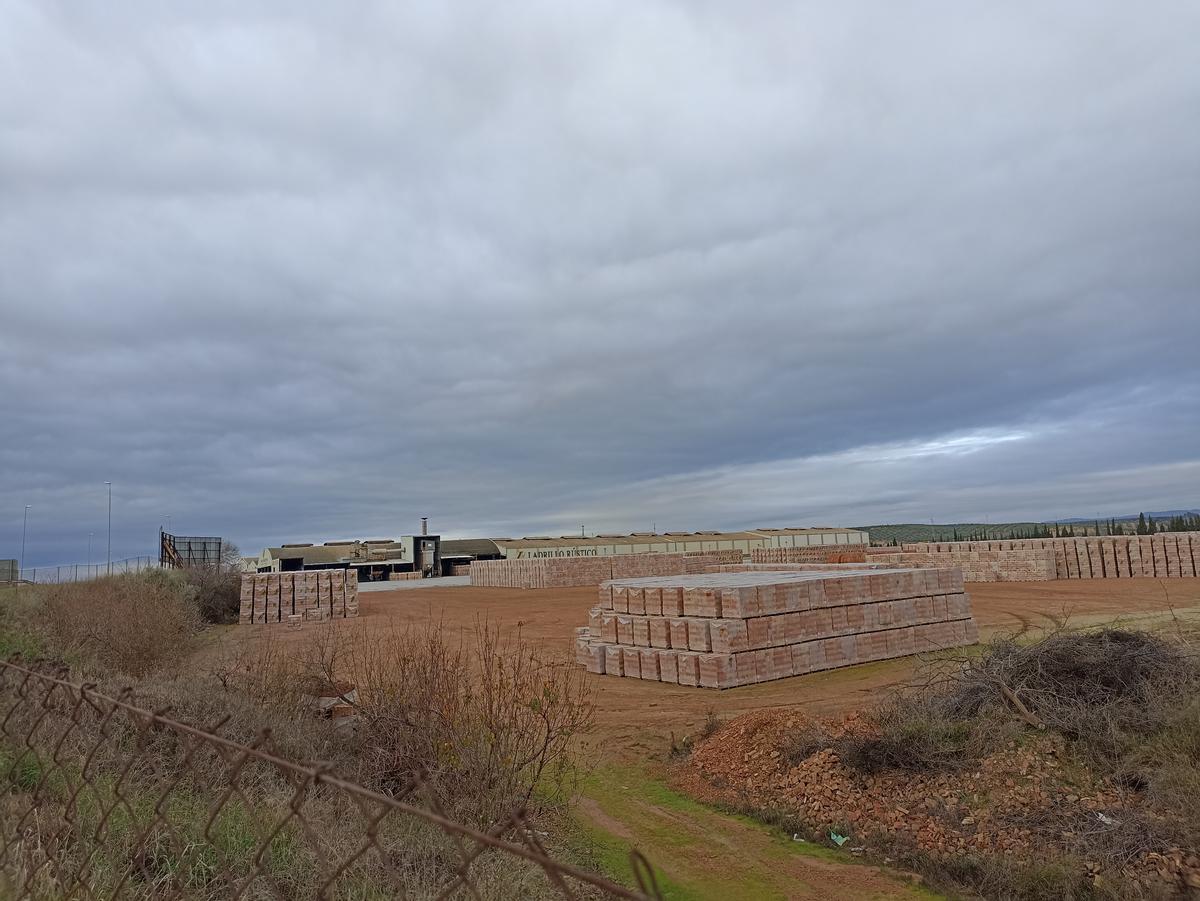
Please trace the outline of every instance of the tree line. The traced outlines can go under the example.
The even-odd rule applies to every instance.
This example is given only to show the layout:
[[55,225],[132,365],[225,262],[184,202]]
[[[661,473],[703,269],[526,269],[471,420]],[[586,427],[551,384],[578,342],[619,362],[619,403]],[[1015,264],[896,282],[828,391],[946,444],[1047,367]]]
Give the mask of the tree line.
[[[1092,522],[1058,523],[1046,523],[1027,526],[984,526],[960,531],[957,527],[926,540],[937,542],[1016,540],[1083,537],[1088,536],[1108,536],[1151,535],[1170,532],[1200,531],[1200,514],[1189,513],[1156,520],[1154,516],[1139,512],[1137,520],[1097,519]],[[903,542],[898,537],[890,540],[892,546],[898,546]]]

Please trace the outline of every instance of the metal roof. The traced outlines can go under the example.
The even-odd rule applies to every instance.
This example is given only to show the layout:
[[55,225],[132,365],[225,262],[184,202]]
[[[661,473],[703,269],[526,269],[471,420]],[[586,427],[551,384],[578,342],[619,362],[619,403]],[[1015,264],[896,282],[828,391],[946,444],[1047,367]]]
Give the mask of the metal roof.
[[517,548],[590,546],[605,546],[617,544],[674,544],[722,541],[760,541],[783,535],[839,534],[863,534],[857,530],[845,528],[824,528],[786,528],[731,532],[704,531],[687,533],[675,532],[661,533],[637,532],[626,535],[602,535],[595,537],[570,537],[554,538],[547,536],[529,536],[519,539],[491,539],[497,546]]
[[441,554],[443,558],[460,555],[477,556],[495,556],[501,553],[495,541],[488,539],[451,539],[441,541]]

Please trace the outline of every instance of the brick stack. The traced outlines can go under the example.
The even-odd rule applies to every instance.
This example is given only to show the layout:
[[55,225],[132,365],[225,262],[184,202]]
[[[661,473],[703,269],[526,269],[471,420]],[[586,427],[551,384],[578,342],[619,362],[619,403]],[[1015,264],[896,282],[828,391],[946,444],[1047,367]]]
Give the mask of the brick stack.
[[599,605],[592,610],[589,625],[577,631],[577,660],[591,672],[703,687],[728,688],[855,664],[975,643],[979,637],[960,572],[952,569],[854,569],[841,571],[758,571],[611,581],[599,586]]
[[244,574],[241,581],[241,598],[240,623],[245,624],[289,623],[294,625],[304,622],[353,617],[358,615],[357,587],[358,583],[357,572],[351,568],[296,572]]
[[966,582],[1046,581],[1056,579],[1055,557],[1052,550],[1037,548],[994,550],[951,549],[935,552],[902,551],[897,553],[871,555],[871,560],[906,566],[961,567]]
[[887,560],[898,554],[897,562],[931,565],[962,565],[966,571],[967,581],[1001,581],[1066,579],[1167,578],[1200,576],[1200,532],[1157,533],[1152,536],[1115,536],[963,542],[909,543],[898,547],[868,548],[871,560]]
[[779,563],[834,563],[865,562],[865,545],[815,545],[794,547],[772,547],[752,549],[750,553],[751,562],[764,564]]
[[[631,554],[589,557],[558,557],[473,561],[470,570],[471,584],[477,586],[502,587],[531,589],[594,586],[611,579],[680,575],[690,573],[703,573],[707,567],[733,559],[729,551],[720,552]],[[742,559],[742,552],[735,552],[738,560]]]
[[388,574],[388,581],[404,581],[419,580],[424,577],[423,572],[413,572],[403,571],[401,572],[392,572]]

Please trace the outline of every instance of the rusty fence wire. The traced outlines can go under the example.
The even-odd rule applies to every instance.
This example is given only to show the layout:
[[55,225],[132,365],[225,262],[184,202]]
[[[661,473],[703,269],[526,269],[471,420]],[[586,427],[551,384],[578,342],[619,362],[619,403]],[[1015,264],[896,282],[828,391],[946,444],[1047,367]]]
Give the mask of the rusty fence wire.
[[113,698],[39,665],[12,660],[0,664],[0,896],[7,898],[474,898],[648,899],[661,897],[648,862],[635,851],[629,860],[639,888],[632,889],[550,857],[539,833],[518,809],[484,833],[448,818],[418,776],[384,794],[340,778],[320,765],[302,764],[277,756],[267,729],[250,745],[222,738],[219,724],[201,729],[137,705],[129,689]]

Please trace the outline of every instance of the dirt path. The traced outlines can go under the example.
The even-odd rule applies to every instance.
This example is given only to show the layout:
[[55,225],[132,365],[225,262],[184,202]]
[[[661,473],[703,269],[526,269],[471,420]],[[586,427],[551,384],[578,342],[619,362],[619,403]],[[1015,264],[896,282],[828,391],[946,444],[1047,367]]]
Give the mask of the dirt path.
[[935,897],[907,875],[855,862],[851,856],[790,839],[744,817],[722,813],[666,788],[662,781],[637,764],[608,763],[596,771],[583,785],[579,811],[592,840],[603,849],[600,857],[608,870],[628,879],[629,868],[624,859],[627,847],[637,847],[653,864],[665,899],[721,899],[727,901],[770,899],[820,899],[839,898],[914,899]]

